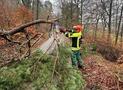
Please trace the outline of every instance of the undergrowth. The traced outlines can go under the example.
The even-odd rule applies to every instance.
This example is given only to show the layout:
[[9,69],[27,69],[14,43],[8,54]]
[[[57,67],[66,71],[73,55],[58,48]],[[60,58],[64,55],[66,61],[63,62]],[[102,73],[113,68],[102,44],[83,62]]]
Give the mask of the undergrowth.
[[42,53],[41,50],[37,50],[30,58],[25,58],[18,63],[15,63],[10,66],[7,67],[7,66],[0,69],[0,90],[83,90],[85,81],[84,81],[80,72],[80,71],[72,67],[72,65],[67,62],[69,61],[67,61],[70,56],[71,51],[65,48],[60,46],[56,55],[47,55]]

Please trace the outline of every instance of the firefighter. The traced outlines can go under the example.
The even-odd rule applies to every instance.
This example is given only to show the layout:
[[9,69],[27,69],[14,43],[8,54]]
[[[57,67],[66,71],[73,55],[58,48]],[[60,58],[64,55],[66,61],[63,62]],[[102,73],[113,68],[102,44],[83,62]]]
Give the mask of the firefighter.
[[83,64],[80,53],[80,44],[82,37],[83,30],[84,26],[82,25],[75,25],[77,26],[72,26],[74,27],[70,30],[66,30],[62,28],[62,29],[59,30],[64,33],[67,37],[71,38],[72,42],[72,48],[71,46],[72,52],[71,58],[72,64],[72,65],[76,67],[81,68],[83,67]]

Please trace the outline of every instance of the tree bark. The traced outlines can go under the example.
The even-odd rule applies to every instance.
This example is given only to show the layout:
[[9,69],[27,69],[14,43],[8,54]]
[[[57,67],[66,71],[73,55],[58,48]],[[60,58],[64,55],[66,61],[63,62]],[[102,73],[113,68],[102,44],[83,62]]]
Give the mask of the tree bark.
[[119,34],[120,30],[121,22],[123,11],[123,4],[122,4],[120,16],[118,26],[118,30],[116,34],[115,45],[117,44]]
[[48,20],[44,20],[38,19],[40,20],[36,20],[25,24],[19,25],[21,26],[16,27],[9,31],[8,30],[4,31],[6,30],[2,31],[4,30],[0,30],[0,34],[1,38],[3,36],[9,36],[10,34],[10,36],[20,32],[22,32],[26,29],[23,29],[36,24],[43,23],[52,24],[53,22],[54,21],[58,19],[50,20],[46,21]]
[[[71,15],[71,22],[72,24],[73,18],[73,0],[71,0],[71,11],[70,9]],[[72,26],[73,25],[71,25],[71,26]]]
[[94,37],[94,38],[96,42],[97,34],[98,26],[99,18],[97,17],[96,23],[96,27]]
[[83,0],[81,0],[81,23],[82,25],[83,17]]
[[36,0],[36,20],[39,19],[39,0]]
[[123,24],[122,22],[121,32],[121,36],[120,40],[121,44],[121,49],[122,47],[122,43],[123,39],[122,41],[123,31]]
[[110,41],[111,28],[111,26],[112,22],[111,24],[112,16],[112,10],[113,0],[110,0],[110,5],[109,12],[109,16],[108,14],[109,18],[108,29],[108,39],[106,40]]
[[117,26],[118,22],[117,24],[118,20],[118,15],[119,11],[118,13],[119,7],[117,7],[116,12],[116,16],[115,27],[115,35],[117,32]]

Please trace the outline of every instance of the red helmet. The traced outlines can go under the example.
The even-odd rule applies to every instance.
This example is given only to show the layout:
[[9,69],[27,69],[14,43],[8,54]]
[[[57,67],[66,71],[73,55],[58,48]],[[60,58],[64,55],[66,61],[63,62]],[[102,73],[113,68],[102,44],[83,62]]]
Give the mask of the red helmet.
[[73,29],[77,30],[75,31],[78,32],[82,31],[82,29],[83,29],[81,25],[75,25],[77,26],[73,26]]

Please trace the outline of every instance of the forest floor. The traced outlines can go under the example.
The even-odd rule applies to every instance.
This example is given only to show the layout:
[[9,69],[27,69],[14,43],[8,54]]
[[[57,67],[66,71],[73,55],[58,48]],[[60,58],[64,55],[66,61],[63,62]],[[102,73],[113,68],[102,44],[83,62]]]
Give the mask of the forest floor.
[[[118,62],[119,57],[120,57],[120,61],[122,62],[123,61],[122,58],[122,52],[117,49],[118,48],[112,47],[114,48],[110,47],[107,47],[107,46],[106,42],[102,40],[102,41],[97,42],[97,48],[96,53],[90,53],[85,57],[84,58],[84,65],[85,65],[84,69],[81,70],[84,75],[84,77],[86,81],[86,85],[85,90],[123,90],[123,72],[122,67],[123,69],[123,64]],[[54,40],[52,37],[48,39],[40,48],[47,49],[53,41]],[[86,44],[88,40],[86,39],[85,38],[86,42]],[[92,42],[89,42],[89,43],[90,44]],[[61,37],[63,37],[62,34]],[[53,47],[55,46],[54,44]],[[88,39],[90,40],[90,38]],[[44,51],[46,51],[45,49]]]
[[[98,39],[96,43],[97,44],[97,48],[96,53],[91,53],[86,56],[83,60],[84,60],[84,65],[85,65],[84,69],[81,69],[81,70],[84,75],[84,77],[86,81],[86,85],[85,90],[123,90],[123,69],[122,71],[123,66],[122,61],[123,63],[122,49],[118,47],[108,47],[108,45],[105,41],[105,39]],[[39,48],[45,47],[46,48],[50,45],[49,42],[53,42],[52,36],[51,39],[46,38],[47,35],[44,35],[44,38],[41,38],[33,48],[34,49],[38,47]],[[12,52],[12,55],[14,55],[16,59],[17,56],[15,52],[14,53],[15,49],[14,46],[9,45],[8,44],[7,49],[5,45],[5,48],[1,48],[1,51],[3,51],[3,49],[8,53],[5,57],[11,59],[11,58],[10,57],[12,57],[10,53]],[[86,43],[92,43],[93,40],[91,40],[92,38],[88,36],[89,37],[84,40],[87,42],[84,44],[88,45]],[[6,61],[2,62],[1,60],[0,63],[6,63]],[[47,41],[46,42],[46,43],[43,42]],[[9,57],[8,54],[9,55],[11,56]],[[3,52],[1,53],[4,54]],[[9,49],[10,47],[10,51]]]
[[[123,90],[123,62],[122,64],[123,60],[122,51],[123,51],[121,47],[115,46],[114,46],[110,44],[110,46],[107,45],[109,45],[106,40],[105,38],[103,39],[97,39],[96,42],[96,51],[95,53],[91,53],[84,58],[84,65],[85,65],[84,69],[81,70],[85,77],[86,82],[86,86],[85,90]],[[90,39],[93,37],[90,37],[86,38],[87,43],[89,40],[89,44],[92,43],[93,40]]]
[[123,75],[122,71],[123,73],[122,67],[123,69],[123,64],[119,64],[108,61],[101,56],[97,55],[91,55],[87,56],[84,60],[84,62],[85,66],[84,69],[81,70],[85,77],[86,83],[87,83],[86,88],[85,90],[123,90]]

